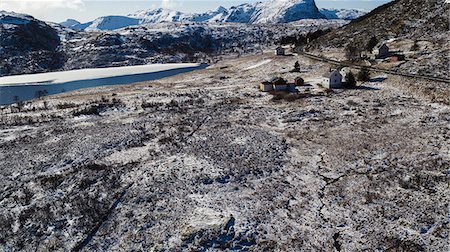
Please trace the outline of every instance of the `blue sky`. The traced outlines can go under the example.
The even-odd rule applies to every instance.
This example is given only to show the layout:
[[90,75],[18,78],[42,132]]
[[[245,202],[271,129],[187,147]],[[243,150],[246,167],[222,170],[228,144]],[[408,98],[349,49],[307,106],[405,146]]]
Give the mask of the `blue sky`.
[[[110,15],[125,15],[136,12],[138,10],[156,8],[161,6],[186,12],[201,12],[213,9],[220,5],[228,7],[246,2],[256,2],[251,0],[228,0],[224,1],[208,0],[135,0],[128,1],[118,0],[0,0],[0,10],[6,10],[30,14],[40,19],[48,21],[60,22],[70,18],[76,19],[82,22],[89,21],[101,16]],[[352,8],[370,10],[380,5],[390,1],[391,0],[362,0],[358,1],[352,0],[316,0],[316,3],[319,8]]]

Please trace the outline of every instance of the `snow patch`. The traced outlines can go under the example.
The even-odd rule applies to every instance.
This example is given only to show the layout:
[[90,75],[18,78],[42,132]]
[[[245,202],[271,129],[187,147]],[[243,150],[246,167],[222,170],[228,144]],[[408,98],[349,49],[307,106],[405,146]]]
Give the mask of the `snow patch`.
[[270,59],[266,59],[268,60],[264,60],[256,64],[246,68],[243,70],[249,70],[257,68],[271,62],[272,60]]

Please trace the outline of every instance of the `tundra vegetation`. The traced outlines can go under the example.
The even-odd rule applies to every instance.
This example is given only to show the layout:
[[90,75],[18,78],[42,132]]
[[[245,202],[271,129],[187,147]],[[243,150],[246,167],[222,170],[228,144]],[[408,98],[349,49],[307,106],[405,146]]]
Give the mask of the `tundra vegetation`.
[[[160,80],[123,86],[106,86],[66,93],[25,102],[19,111],[14,104],[2,107],[0,129],[0,203],[0,250],[10,251],[95,250],[109,251],[126,250],[210,251],[219,249],[230,251],[305,251],[358,251],[376,249],[389,251],[444,251],[448,243],[448,194],[447,171],[450,165],[448,128],[450,117],[448,85],[393,76],[374,76],[357,89],[327,90],[309,83],[332,66],[302,57],[276,57],[272,53],[221,61],[205,69]],[[279,99],[270,94],[259,92],[257,87],[261,81],[275,75],[291,81],[300,75],[308,85],[299,86],[299,95]],[[302,67],[302,74],[287,71],[297,60]],[[43,101],[49,102],[44,110]]]

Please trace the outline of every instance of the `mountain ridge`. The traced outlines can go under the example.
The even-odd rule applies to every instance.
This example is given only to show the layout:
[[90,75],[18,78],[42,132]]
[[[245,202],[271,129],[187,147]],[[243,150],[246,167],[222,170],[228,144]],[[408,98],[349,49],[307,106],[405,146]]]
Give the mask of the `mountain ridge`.
[[304,19],[338,19],[351,20],[366,13],[360,10],[330,9],[318,9],[314,0],[277,0],[270,2],[245,3],[227,8],[220,6],[213,10],[201,13],[186,13],[171,9],[161,8],[146,10],[140,10],[126,16],[104,16],[83,24],[65,25],[69,20],[61,24],[67,27],[82,30],[113,30],[135,25],[169,22],[194,22],[217,23],[239,23],[258,24],[287,23]]

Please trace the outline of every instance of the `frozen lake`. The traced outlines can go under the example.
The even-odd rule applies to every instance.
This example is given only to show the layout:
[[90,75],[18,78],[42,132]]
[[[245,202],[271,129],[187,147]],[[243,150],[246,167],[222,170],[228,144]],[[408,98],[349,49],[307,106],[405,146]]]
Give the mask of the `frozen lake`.
[[33,99],[40,95],[50,95],[85,88],[100,86],[126,84],[150,80],[155,80],[199,69],[206,68],[207,64],[185,63],[178,64],[157,64],[134,66],[104,68],[73,70],[69,71],[22,75],[0,77],[0,105],[4,105],[11,104],[18,100],[23,101]]

